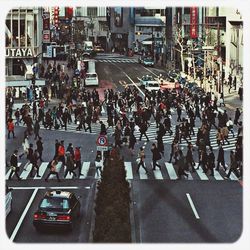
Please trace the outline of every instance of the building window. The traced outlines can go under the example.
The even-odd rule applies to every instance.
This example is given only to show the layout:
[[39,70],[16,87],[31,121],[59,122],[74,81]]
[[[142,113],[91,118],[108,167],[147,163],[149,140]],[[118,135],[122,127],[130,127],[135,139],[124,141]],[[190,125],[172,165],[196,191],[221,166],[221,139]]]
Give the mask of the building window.
[[87,10],[87,16],[90,17],[97,17],[97,7],[88,7]]
[[184,14],[190,14],[190,9],[191,8],[188,7],[184,8]]
[[122,27],[123,25],[123,11],[121,7],[115,7],[114,10],[114,16],[115,26],[118,27]]
[[107,31],[108,29],[107,22],[105,21],[99,21],[99,31]]

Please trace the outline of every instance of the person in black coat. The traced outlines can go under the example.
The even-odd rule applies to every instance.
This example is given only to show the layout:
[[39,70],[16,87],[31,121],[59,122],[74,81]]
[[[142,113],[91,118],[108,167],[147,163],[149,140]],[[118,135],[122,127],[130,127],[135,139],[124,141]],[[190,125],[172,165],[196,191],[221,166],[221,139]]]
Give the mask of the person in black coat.
[[216,170],[219,171],[219,169],[220,163],[222,165],[225,171],[226,171],[226,169],[224,157],[224,150],[221,144],[220,143],[218,154],[217,161],[217,165]]
[[10,174],[8,178],[8,180],[11,180],[13,174],[15,174],[18,180],[21,180],[22,178],[21,179],[18,173],[19,171],[18,163],[18,159],[17,154],[18,154],[18,150],[15,150],[13,154],[11,156],[10,162],[11,170]]
[[195,172],[195,167],[194,169],[195,163],[193,157],[193,147],[191,143],[189,143],[188,146],[187,154],[186,155],[186,164],[187,170],[189,170],[189,166],[191,166],[192,170],[192,172]]
[[207,158],[207,163],[208,169],[209,169],[211,173],[210,172],[210,176],[214,176],[215,160],[215,156],[213,152],[213,149],[210,145],[209,152]]
[[183,154],[182,150],[179,150],[179,158],[177,162],[178,169],[177,171],[178,179],[181,179],[182,174],[183,175],[187,177],[188,179],[188,175],[189,174],[185,173],[184,169],[185,171],[185,158]]
[[161,169],[161,166],[157,163],[158,162],[156,161],[161,159],[161,156],[158,148],[157,148],[155,143],[153,143],[151,149],[152,155],[153,153],[152,157],[153,165],[153,170],[155,170],[156,166],[160,169]]
[[142,137],[142,135],[146,135],[144,136],[148,139],[146,140],[149,141],[149,139],[146,133],[148,127],[147,126],[147,122],[146,124],[145,122],[141,124],[140,127],[140,134],[141,132],[139,140],[141,141]]
[[38,160],[39,158],[41,162],[43,161],[42,157],[43,149],[43,144],[42,139],[43,138],[39,137],[36,143],[37,147],[37,151],[39,155],[39,156]]
[[41,177],[39,174],[39,167],[37,163],[39,158],[39,156],[37,150],[35,150],[30,161],[30,162],[32,165],[32,166],[29,176],[32,177],[33,177],[33,171],[36,170],[37,177]]
[[133,131],[131,131],[129,138],[129,144],[128,148],[130,149],[132,156],[134,153],[134,147],[136,142],[136,138],[133,133]]

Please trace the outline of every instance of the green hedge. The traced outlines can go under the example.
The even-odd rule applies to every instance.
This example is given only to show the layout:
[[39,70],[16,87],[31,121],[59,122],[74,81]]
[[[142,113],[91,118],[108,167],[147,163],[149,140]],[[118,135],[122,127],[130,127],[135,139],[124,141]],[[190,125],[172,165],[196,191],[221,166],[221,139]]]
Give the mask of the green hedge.
[[130,212],[130,191],[129,184],[126,179],[126,174],[123,160],[120,157],[119,153],[117,149],[113,149],[110,157],[106,160],[101,178],[101,182],[98,183],[95,211],[96,215],[95,220],[95,228],[93,234],[93,242],[99,242],[114,243],[131,242]]

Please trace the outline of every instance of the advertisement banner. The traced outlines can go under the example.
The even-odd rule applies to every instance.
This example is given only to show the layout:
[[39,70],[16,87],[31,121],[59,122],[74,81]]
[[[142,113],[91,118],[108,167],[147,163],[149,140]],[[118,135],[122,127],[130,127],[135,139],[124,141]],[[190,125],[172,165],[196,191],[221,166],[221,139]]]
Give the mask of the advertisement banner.
[[197,38],[198,36],[198,8],[196,7],[191,7],[190,10],[190,38],[193,39]]

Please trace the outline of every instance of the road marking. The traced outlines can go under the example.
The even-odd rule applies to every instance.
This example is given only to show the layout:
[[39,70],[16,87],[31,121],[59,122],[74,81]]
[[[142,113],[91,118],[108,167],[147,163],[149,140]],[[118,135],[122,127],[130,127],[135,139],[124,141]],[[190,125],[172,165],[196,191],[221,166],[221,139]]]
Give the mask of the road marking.
[[25,190],[40,189],[78,189],[81,187],[63,186],[48,186],[50,187],[43,186],[39,187],[39,186],[34,187],[28,186],[30,187],[24,186],[26,187],[9,187],[16,190]]
[[[161,169],[156,168],[158,169],[154,170],[153,171],[155,179],[161,179],[162,181],[163,177],[162,174],[160,170]],[[152,168],[153,167],[153,163],[151,163]]]
[[205,175],[207,174],[203,173],[203,170],[200,166],[199,169],[196,169],[198,167],[199,163],[196,163],[196,168],[195,169],[200,178],[202,180],[209,180],[209,178]]
[[167,163],[165,163],[167,170],[168,174],[170,178],[170,179],[175,180],[178,178],[178,177],[172,164],[172,163],[165,162]]
[[224,179],[217,170],[214,170],[214,178],[217,180],[224,180]]
[[21,216],[12,234],[10,238],[11,241],[14,241],[14,237],[15,238],[18,231],[28,211],[38,191],[38,188],[36,188],[33,192],[31,197]]
[[80,176],[80,179],[85,179],[87,176],[90,166],[90,162],[84,162],[82,165],[81,174],[84,174]]
[[30,173],[32,168],[32,164],[27,164],[29,165],[23,166],[25,167],[23,168],[27,170],[23,170],[20,176],[20,178],[24,179],[28,179],[26,178],[28,177]]
[[126,172],[126,179],[133,179],[132,164],[131,162],[124,162],[124,164]]
[[196,209],[193,202],[189,193],[186,193],[186,195],[190,204],[191,207],[196,218],[196,219],[200,219],[200,218]]
[[143,67],[152,74],[156,76],[157,77],[159,76],[155,74],[155,73],[144,66]]
[[[232,172],[234,171],[232,171],[229,177],[229,179],[233,180],[234,181],[238,181],[238,180],[237,176]],[[226,170],[226,174],[228,174],[230,168],[229,168]]]

